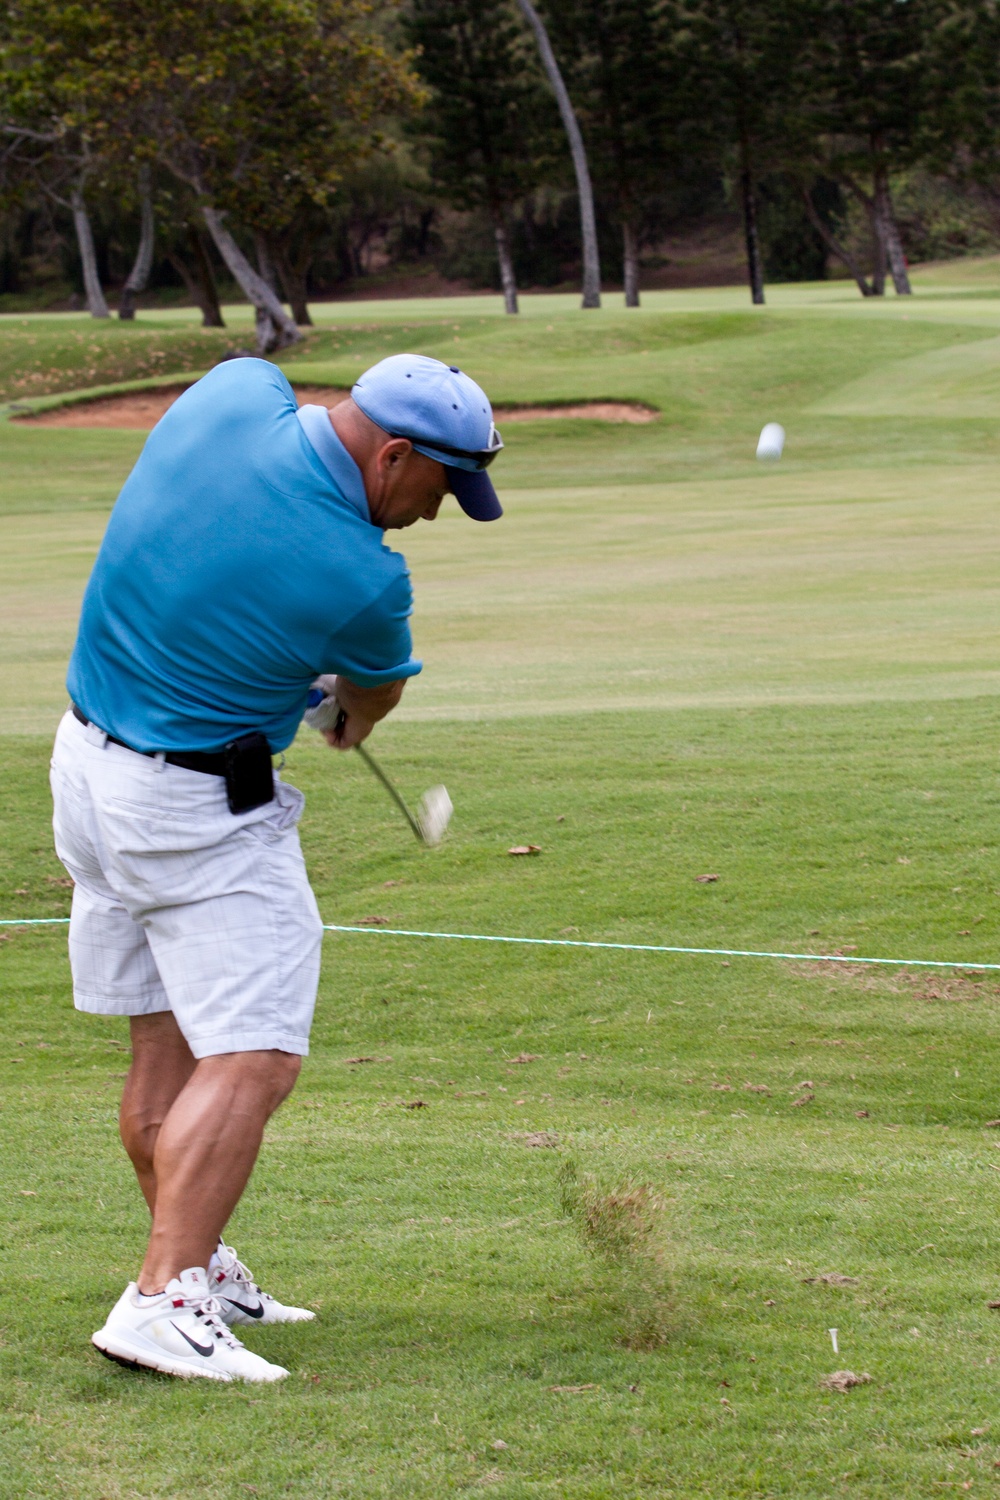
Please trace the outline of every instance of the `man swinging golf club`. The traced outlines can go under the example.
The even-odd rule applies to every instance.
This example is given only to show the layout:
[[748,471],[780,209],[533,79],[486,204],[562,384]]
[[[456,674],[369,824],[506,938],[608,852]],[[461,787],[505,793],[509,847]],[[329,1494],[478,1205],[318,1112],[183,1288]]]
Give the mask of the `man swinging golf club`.
[[242,1346],[232,1327],[303,1321],[315,1316],[264,1293],[221,1236],[254,1167],[266,1121],[293,1088],[308,1042],[317,986],[322,928],[296,834],[304,797],[273,774],[271,758],[294,738],[314,678],[334,673],[342,720],[325,736],[337,749],[351,749],[399,702],[406,679],[421,669],[410,653],[411,586],[403,557],[384,546],[382,532],[435,518],[448,491],[472,518],[488,522],[502,513],[486,468],[502,446],[486,396],[468,376],[431,358],[397,354],[367,371],[342,405],[298,409],[286,377],[268,362],[247,357],[223,363],[181,396],[155,428],[116,503],[87,588],[68,680],[72,704],[58,730],[52,762],[55,848],[75,882],[69,940],[76,1008],[131,1018],[132,1059],[120,1110],[121,1136],[153,1219],[139,1280],[127,1287],[92,1342],[114,1361],[180,1376],[273,1381],[288,1372]]

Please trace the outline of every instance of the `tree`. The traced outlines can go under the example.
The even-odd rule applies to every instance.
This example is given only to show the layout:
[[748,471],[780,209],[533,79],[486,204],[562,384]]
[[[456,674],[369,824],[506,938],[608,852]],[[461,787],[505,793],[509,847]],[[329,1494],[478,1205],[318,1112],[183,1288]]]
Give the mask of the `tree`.
[[816,186],[812,181],[813,174],[811,170],[797,174],[795,179],[807,218],[829,252],[842,261],[855,281],[862,295],[866,297],[876,294],[875,283],[869,280],[854,254],[841,242],[828,218],[821,214],[815,200]]
[[990,205],[995,222],[1000,223],[1000,8],[995,0],[953,0],[925,42],[925,104],[919,129],[923,160],[931,170],[949,179],[964,193],[970,192]]
[[543,66],[555,96],[570,148],[579,197],[583,258],[582,308],[599,308],[601,301],[601,278],[594,198],[586,151],[578,121],[543,21],[531,0],[516,0],[534,34]]
[[[625,306],[639,306],[639,254],[654,200],[661,199],[669,182],[681,175],[676,108],[676,78],[672,76],[668,18],[661,0],[547,0],[546,9],[550,34],[564,64],[587,143],[588,156],[601,197],[615,205],[622,235]],[[683,158],[690,163],[690,149]]]
[[149,161],[139,164],[137,189],[140,211],[140,237],[134,262],[124,285],[119,304],[118,316],[122,320],[135,319],[135,297],[146,288],[152,267],[155,236],[155,222],[153,204],[152,175]]
[[[993,6],[956,0],[818,0],[808,63],[810,94],[807,105],[811,144],[807,151],[815,170],[842,183],[867,215],[874,251],[874,269],[870,284],[852,267],[858,286],[877,297],[885,294],[887,272],[899,297],[910,296],[910,280],[892,197],[891,180],[894,173],[930,159],[953,159],[961,134],[982,138],[976,119],[989,91],[976,86],[975,50],[991,32],[996,49],[997,23]],[[986,71],[996,79],[996,61]],[[846,261],[843,248],[830,247]]]
[[946,9],[938,8],[933,27],[925,33],[923,90],[924,104],[919,125],[919,145],[924,159],[933,170],[967,181],[987,182],[995,189],[1000,170],[1000,8],[995,0],[954,0]]
[[392,58],[368,32],[365,0],[211,0],[163,5],[157,0],[94,0],[85,8],[58,4],[56,0],[20,0],[21,10],[36,17],[36,31],[59,56],[61,86],[79,123],[105,154],[154,159],[190,190],[219,256],[256,310],[259,348],[266,351],[301,336],[270,284],[252,265],[233,229],[249,223],[264,235],[278,236],[290,227],[305,200],[323,204],[335,191],[341,171],[377,142],[377,117],[390,109],[405,109],[414,100],[415,84],[403,60]]
[[753,304],[764,304],[764,270],[758,223],[758,183],[764,174],[786,165],[798,118],[798,101],[804,82],[801,60],[811,34],[813,6],[820,0],[678,0],[674,21],[677,33],[676,50],[686,82],[685,108],[690,118],[700,111],[706,133],[714,138],[721,165],[728,165],[736,180],[743,221],[749,283]]
[[933,111],[930,61],[936,33],[953,9],[947,0],[822,0],[817,12],[809,70],[812,87],[806,113],[806,130],[816,168],[841,183],[862,207],[869,221],[876,256],[870,290],[882,296],[888,270],[898,295],[908,295],[911,290],[902,242],[893,207],[890,182],[892,172],[916,164],[928,150],[927,133]]
[[476,0],[412,0],[403,18],[404,36],[415,52],[415,66],[430,95],[419,121],[420,135],[428,147],[431,178],[456,208],[486,210],[492,224],[506,313],[518,313],[517,288],[509,234],[510,211],[516,202],[539,183],[549,131],[548,97],[526,44],[523,28],[505,0],[488,9]]
[[74,110],[66,82],[61,49],[45,46],[49,27],[57,25],[61,8],[53,0],[9,5],[0,24],[0,124],[5,142],[5,165],[8,175],[30,182],[51,201],[70,212],[77,240],[88,309],[95,318],[110,317],[99,276],[86,194],[90,181],[102,165],[94,137]]
[[180,277],[188,294],[202,312],[202,327],[225,327],[217,287],[204,231],[197,222],[187,222],[183,227],[183,237],[188,253],[186,257],[179,244],[172,245],[165,251],[168,261]]

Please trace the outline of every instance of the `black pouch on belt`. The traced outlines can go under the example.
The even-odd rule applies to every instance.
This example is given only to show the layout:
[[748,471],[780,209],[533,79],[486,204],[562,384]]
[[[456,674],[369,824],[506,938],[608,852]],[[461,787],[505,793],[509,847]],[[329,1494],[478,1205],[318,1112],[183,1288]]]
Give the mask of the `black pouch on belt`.
[[259,732],[252,732],[224,745],[225,779],[229,809],[234,815],[247,812],[274,800],[274,778],[270,746],[265,736]]

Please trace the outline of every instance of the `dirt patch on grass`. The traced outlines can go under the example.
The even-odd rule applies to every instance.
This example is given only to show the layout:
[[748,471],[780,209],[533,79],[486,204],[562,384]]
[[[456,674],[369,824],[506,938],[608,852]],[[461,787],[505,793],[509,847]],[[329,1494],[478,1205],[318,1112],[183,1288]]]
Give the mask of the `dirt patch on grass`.
[[[149,431],[188,387],[180,385],[82,401],[38,413],[17,414],[11,419],[19,424],[43,427],[78,428],[102,428]],[[586,418],[608,422],[642,424],[654,421],[659,414],[652,408],[639,403],[623,402],[588,402],[562,406],[530,406],[496,409],[497,423],[557,418]],[[315,404],[331,407],[346,399],[350,392],[337,388],[298,385],[294,387],[298,405]]]
[[1000,981],[970,967],[962,970],[932,970],[888,969],[860,964],[807,962],[790,965],[792,972],[811,979],[820,978],[826,981],[831,989],[841,984],[869,992],[907,994],[931,1002],[964,1003],[979,1001],[1000,1002]]
[[844,1393],[857,1386],[871,1383],[872,1379],[871,1375],[866,1372],[859,1374],[846,1370],[831,1373],[820,1380],[819,1385],[826,1389]]

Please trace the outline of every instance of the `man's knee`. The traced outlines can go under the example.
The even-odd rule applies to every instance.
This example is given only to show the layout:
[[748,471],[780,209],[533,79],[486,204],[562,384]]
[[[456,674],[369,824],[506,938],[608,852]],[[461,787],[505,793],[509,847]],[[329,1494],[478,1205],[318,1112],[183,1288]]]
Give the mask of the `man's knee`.
[[292,1090],[301,1069],[301,1058],[297,1055],[273,1049],[220,1055],[204,1060],[200,1067],[208,1066],[213,1072],[218,1070],[230,1076],[236,1075],[234,1082],[237,1089],[249,1089],[263,1101],[269,1114],[276,1110]]
[[276,1109],[290,1094],[300,1074],[302,1059],[298,1055],[276,1051],[269,1054],[273,1061],[272,1085],[274,1092],[273,1108]]

